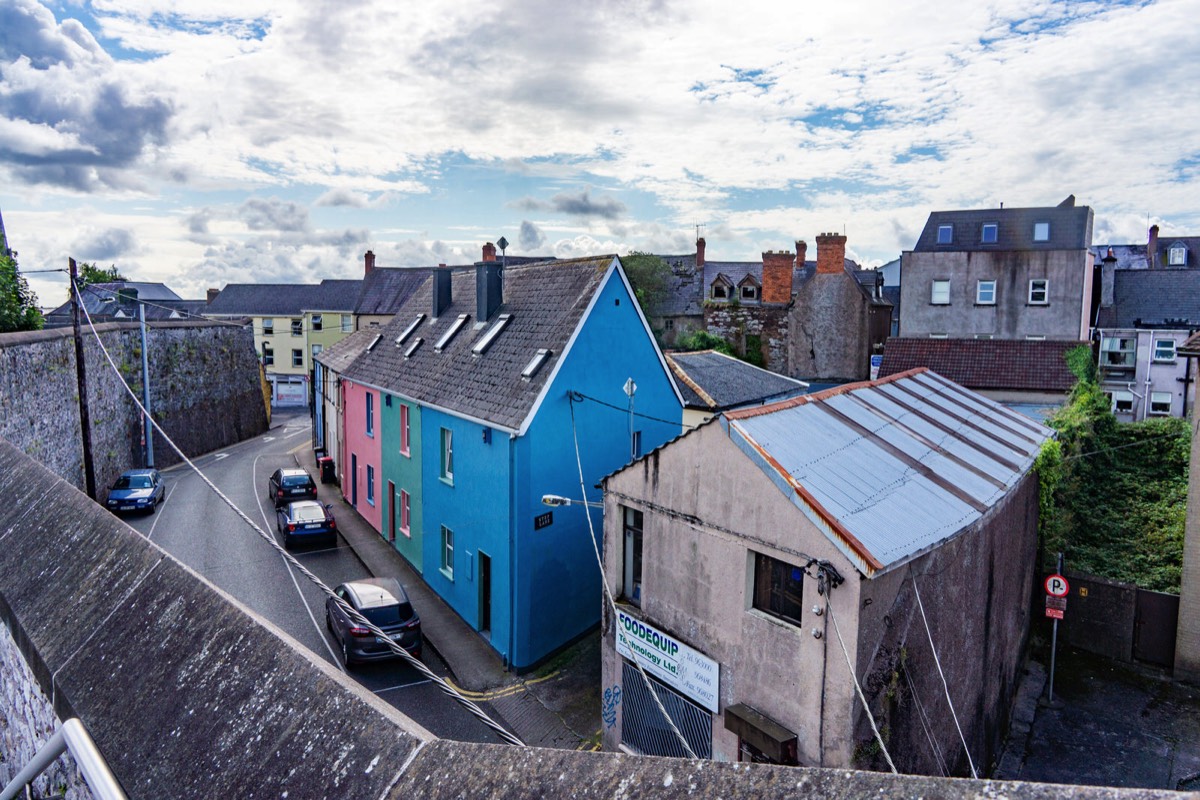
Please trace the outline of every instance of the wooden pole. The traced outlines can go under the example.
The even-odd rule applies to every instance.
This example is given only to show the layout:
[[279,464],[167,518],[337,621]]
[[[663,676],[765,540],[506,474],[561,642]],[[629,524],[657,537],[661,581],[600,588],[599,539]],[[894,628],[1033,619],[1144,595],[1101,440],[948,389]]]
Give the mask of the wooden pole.
[[79,403],[85,490],[90,499],[96,500],[96,490],[92,451],[91,432],[83,341],[81,336],[79,298],[77,283],[77,265],[75,259],[69,257],[69,267],[75,354]]

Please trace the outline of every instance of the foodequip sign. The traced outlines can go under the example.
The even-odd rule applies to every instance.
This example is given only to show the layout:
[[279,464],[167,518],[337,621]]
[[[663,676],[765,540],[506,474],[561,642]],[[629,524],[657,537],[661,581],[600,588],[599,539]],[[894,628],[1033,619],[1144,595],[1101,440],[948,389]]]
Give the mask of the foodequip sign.
[[617,614],[616,649],[623,657],[638,661],[647,672],[683,693],[714,713],[718,712],[719,666],[716,662],[665,633],[619,610]]

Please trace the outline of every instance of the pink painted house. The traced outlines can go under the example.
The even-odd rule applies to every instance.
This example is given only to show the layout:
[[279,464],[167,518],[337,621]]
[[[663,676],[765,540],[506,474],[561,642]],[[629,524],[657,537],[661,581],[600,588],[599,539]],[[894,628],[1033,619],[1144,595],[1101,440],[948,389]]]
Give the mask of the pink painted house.
[[381,514],[382,498],[380,487],[381,476],[380,419],[380,395],[376,391],[344,378],[342,382],[344,421],[341,460],[341,486],[344,498],[378,531],[382,530]]

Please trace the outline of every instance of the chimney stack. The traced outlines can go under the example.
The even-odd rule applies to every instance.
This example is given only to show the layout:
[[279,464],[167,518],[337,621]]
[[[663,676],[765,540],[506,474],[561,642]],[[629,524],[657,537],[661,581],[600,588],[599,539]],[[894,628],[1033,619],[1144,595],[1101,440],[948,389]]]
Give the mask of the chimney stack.
[[216,298],[220,294],[220,290],[215,288],[207,288],[207,303],[211,304]]
[[476,299],[477,303],[476,318],[477,323],[484,323],[493,316],[503,302],[503,269],[501,264],[494,260],[494,247],[492,253],[492,259],[476,265]]
[[696,252],[695,263],[697,267],[703,267],[705,260],[705,251],[706,243],[704,237],[699,237],[696,242]]
[[844,272],[846,236],[830,232],[820,234],[816,237],[817,249],[817,274],[831,274]]
[[1148,264],[1149,268],[1157,268],[1158,264],[1158,242],[1159,226],[1156,223],[1149,228],[1147,251]]
[[437,319],[448,309],[452,302],[451,279],[451,271],[443,264],[433,271],[432,292],[432,318]]
[[491,242],[486,242],[482,249],[482,261],[487,262],[496,262],[496,246]]
[[372,250],[367,250],[364,256],[364,277],[368,276],[375,268],[375,255]]
[[807,243],[803,240],[796,240],[796,264],[797,268],[803,269],[805,266],[807,258]]
[[791,301],[793,276],[793,254],[788,251],[767,251],[762,254],[763,261],[762,276],[762,303],[768,303],[785,304]]

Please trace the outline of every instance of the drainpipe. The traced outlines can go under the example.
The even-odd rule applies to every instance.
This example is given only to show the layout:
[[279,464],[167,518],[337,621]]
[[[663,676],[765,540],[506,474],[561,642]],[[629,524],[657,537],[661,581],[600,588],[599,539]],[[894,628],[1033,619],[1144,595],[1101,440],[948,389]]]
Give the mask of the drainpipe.
[[508,578],[510,596],[508,613],[509,617],[509,642],[507,652],[504,658],[504,665],[506,669],[511,666],[515,648],[517,618],[516,609],[516,536],[517,532],[516,519],[516,489],[515,470],[516,438],[515,434],[509,434],[509,482],[510,502],[509,525],[510,529],[509,542],[509,551]]

